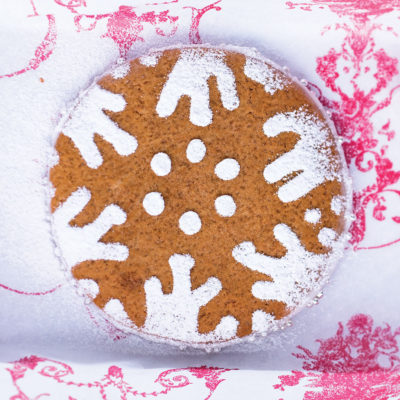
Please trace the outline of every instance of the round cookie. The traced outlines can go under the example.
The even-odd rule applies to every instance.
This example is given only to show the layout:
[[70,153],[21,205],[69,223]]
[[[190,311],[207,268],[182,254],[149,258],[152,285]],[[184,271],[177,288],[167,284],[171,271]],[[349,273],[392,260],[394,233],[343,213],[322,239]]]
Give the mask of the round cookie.
[[348,226],[351,190],[344,160],[337,144],[334,129],[316,99],[296,80],[252,50],[232,47],[189,46],[156,51],[121,66],[95,82],[78,100],[62,127],[55,144],[59,159],[49,172],[55,190],[51,203],[53,230],[65,267],[81,290],[118,327],[153,339],[206,348],[265,334],[286,325],[290,316],[313,301],[343,252]]

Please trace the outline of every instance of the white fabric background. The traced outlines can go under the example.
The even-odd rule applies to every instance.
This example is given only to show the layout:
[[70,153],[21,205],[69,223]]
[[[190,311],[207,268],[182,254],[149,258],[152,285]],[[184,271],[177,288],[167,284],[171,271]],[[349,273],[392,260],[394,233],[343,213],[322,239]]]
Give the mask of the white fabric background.
[[[123,366],[135,380],[158,375],[148,368],[175,368],[205,365],[242,369],[228,373],[242,378],[224,381],[212,398],[261,398],[260,393],[267,395],[267,380],[275,381],[279,371],[299,368],[302,363],[291,355],[298,344],[311,348],[316,348],[315,339],[332,336],[336,330],[338,321],[346,321],[357,312],[372,315],[377,324],[386,322],[400,327],[399,301],[400,273],[400,243],[381,249],[354,252],[350,250],[335,272],[318,306],[304,310],[293,319],[293,326],[282,332],[269,336],[260,346],[252,345],[227,348],[216,354],[197,352],[183,352],[173,347],[153,344],[135,337],[114,341],[89,318],[82,300],[65,281],[53,252],[46,213],[44,181],[46,169],[45,160],[60,112],[90,83],[93,77],[103,72],[119,56],[118,49],[111,39],[100,37],[105,31],[105,23],[101,21],[93,31],[76,32],[71,11],[50,0],[45,0],[36,5],[39,16],[28,18],[32,9],[29,1],[9,2],[0,4],[0,75],[17,70],[24,66],[46,33],[47,25],[46,13],[55,15],[57,30],[57,44],[52,55],[37,68],[15,77],[0,79],[0,284],[26,292],[46,291],[61,283],[61,288],[45,296],[26,296],[0,289],[0,364],[33,354],[66,361],[94,376],[112,362]],[[331,30],[322,36],[323,27],[339,21],[337,14],[316,8],[311,13],[296,9],[288,11],[284,1],[275,2],[223,0],[220,11],[210,10],[200,21],[200,32],[203,43],[226,43],[255,47],[265,55],[282,65],[288,65],[293,74],[325,87],[316,72],[316,58],[327,53],[330,47],[339,48],[345,34],[343,30]],[[159,37],[148,26],[141,34],[146,41],[132,45],[130,56],[140,55],[148,48],[188,41],[191,11],[178,4],[168,6],[180,18],[177,34],[170,38]],[[369,215],[365,245],[400,236],[400,224],[380,224]],[[377,125],[391,118],[391,128],[400,132],[400,118],[398,110],[400,95],[397,91],[390,106],[373,118]],[[374,36],[377,48],[383,47],[390,55],[400,57],[399,38],[378,30]],[[118,8],[120,1],[88,1],[85,14],[104,13]],[[396,135],[387,151],[400,169],[400,133]],[[386,204],[389,213],[400,215],[399,198],[389,196]],[[394,12],[380,17],[379,24],[398,25],[398,13]],[[351,168],[355,186],[364,186],[369,177]],[[14,392],[1,371],[0,386],[9,389],[10,397]],[[187,388],[175,398],[189,398],[192,386]],[[200,8],[209,3],[192,1]],[[250,387],[258,397],[249,395]],[[149,8],[139,6],[138,13]],[[344,16],[339,22],[349,22]],[[275,398],[279,396],[269,387]],[[131,5],[139,3],[124,1]]]

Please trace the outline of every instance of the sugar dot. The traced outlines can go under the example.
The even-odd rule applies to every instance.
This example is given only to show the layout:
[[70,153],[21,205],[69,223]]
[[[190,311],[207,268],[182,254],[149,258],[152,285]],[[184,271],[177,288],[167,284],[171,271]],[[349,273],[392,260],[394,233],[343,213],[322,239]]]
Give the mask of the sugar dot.
[[321,212],[320,210],[316,208],[317,209],[307,209],[305,212],[304,218],[306,222],[308,222],[312,224],[317,224],[321,217]]
[[226,158],[217,164],[215,168],[215,173],[220,179],[225,180],[231,180],[237,177],[240,171],[240,166],[238,162],[234,159],[230,158]]
[[321,229],[318,235],[318,239],[320,243],[326,247],[332,247],[333,244],[337,236],[335,231],[333,229],[324,227],[326,228],[324,228]]
[[153,192],[146,194],[146,195],[143,200],[143,206],[148,214],[154,216],[160,215],[163,211],[165,206],[163,197],[162,197],[161,193],[157,192]]
[[191,140],[187,147],[186,154],[187,157],[190,162],[194,163],[198,163],[203,160],[204,157],[206,153],[206,147],[203,142],[199,139],[195,139]]
[[151,167],[154,173],[159,176],[165,176],[169,174],[171,170],[171,160],[169,156],[165,153],[161,152],[154,155],[151,161]]
[[215,208],[218,214],[219,214],[224,217],[230,217],[234,215],[236,210],[236,205],[233,198],[229,195],[223,195],[218,197],[217,197],[215,201]]
[[196,212],[192,211],[188,211],[183,214],[182,215],[179,220],[179,226],[182,231],[187,235],[191,235],[195,234],[199,232],[201,228],[201,221],[199,216]]

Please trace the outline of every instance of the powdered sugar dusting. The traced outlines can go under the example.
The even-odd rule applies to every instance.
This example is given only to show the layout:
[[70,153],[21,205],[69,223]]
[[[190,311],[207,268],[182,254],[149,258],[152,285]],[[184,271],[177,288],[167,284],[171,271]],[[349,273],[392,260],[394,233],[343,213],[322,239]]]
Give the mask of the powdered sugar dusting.
[[305,302],[309,297],[309,295],[319,287],[322,278],[320,274],[326,274],[326,268],[322,268],[327,261],[327,256],[324,254],[317,254],[309,252],[304,248],[296,234],[285,224],[279,224],[274,227],[274,236],[287,250],[286,254],[281,258],[276,258],[268,256],[258,252],[252,242],[243,242],[234,248],[232,254],[236,261],[251,269],[262,273],[272,278],[273,282],[267,282],[261,281],[254,284],[252,290],[253,295],[262,300],[275,300],[284,302],[290,308],[298,306]]
[[179,226],[182,231],[186,234],[189,235],[193,235],[199,232],[202,224],[199,216],[196,212],[192,211],[188,211],[184,213],[183,213],[179,219]]
[[164,210],[165,206],[165,203],[162,195],[158,192],[151,192],[146,194],[144,198],[142,203],[144,208],[149,215],[153,216],[157,216],[161,214]]
[[[211,276],[200,288],[192,290],[190,273],[196,261],[188,254],[173,254],[169,260],[173,278],[172,294],[163,294],[160,280],[155,275],[145,282],[147,317],[143,328],[137,327],[129,318],[118,298],[110,300],[104,308],[105,313],[129,332],[133,331],[183,342],[208,348],[214,343],[241,339],[236,337],[238,322],[232,315],[224,317],[213,332],[203,335],[198,332],[198,311],[222,290],[220,279]],[[232,251],[232,257],[242,265],[272,278],[272,282],[259,281],[252,286],[252,293],[257,299],[283,301],[292,312],[308,303],[319,291],[342,252],[345,234],[338,236],[334,230],[325,227],[319,232],[318,241],[332,250],[326,254],[315,254],[307,251],[290,227],[282,223],[274,227],[274,236],[288,250],[283,258],[276,258],[257,252],[253,242],[241,242]],[[268,183],[277,182],[293,172],[301,171],[294,179],[285,182],[276,192],[283,202],[294,201],[325,181],[342,178],[334,172],[335,161],[332,157],[329,126],[301,109],[293,112],[276,114],[264,123],[265,136],[273,137],[288,131],[298,133],[299,139],[294,148],[265,167],[264,176]],[[191,98],[190,120],[194,125],[207,126],[212,122],[212,112],[209,105],[209,90],[207,81],[210,76],[216,76],[223,106],[231,111],[239,105],[233,73],[224,61],[225,52],[215,49],[185,48],[164,85],[156,109],[161,118],[172,115],[181,96],[187,95]],[[98,259],[123,261],[129,256],[129,249],[121,243],[103,243],[99,240],[112,226],[125,223],[126,213],[116,205],[108,205],[94,222],[81,228],[71,227],[68,223],[90,202],[90,191],[81,187],[54,212],[54,226],[60,247],[70,268],[81,261]],[[138,145],[135,139],[112,122],[101,110],[122,111],[126,105],[124,99],[95,85],[81,98],[66,125],[65,134],[71,138],[90,168],[97,168],[103,161],[93,139],[94,133],[98,133],[111,143],[120,155],[132,154]],[[286,81],[264,62],[244,53],[246,57],[245,73],[250,78],[264,85],[265,91],[272,95],[285,87]],[[253,333],[264,333],[278,329],[287,319],[275,320],[274,316],[259,310],[252,314]],[[194,235],[200,231],[202,223],[198,212],[190,211],[182,214],[177,223],[182,231],[188,235]],[[214,172],[223,181],[237,178],[241,166],[236,160],[227,158],[216,164]],[[146,194],[142,205],[150,215],[156,216],[164,211],[165,204],[161,193],[154,192]],[[224,217],[232,217],[236,210],[235,201],[231,195],[215,196],[215,212]],[[166,176],[171,170],[171,161],[167,153],[156,153],[149,164],[157,176]],[[188,144],[186,156],[190,162],[197,163],[203,159],[207,150],[202,139],[193,139]],[[79,281],[80,291],[93,300],[100,289],[94,280]],[[345,195],[332,198],[331,208],[338,215],[347,207]],[[158,52],[139,58],[142,64],[149,67],[156,66],[162,53]],[[322,215],[319,209],[308,209],[303,218],[309,223],[316,224]],[[92,105],[84,103],[92,96]]]
[[224,217],[230,217],[234,215],[236,211],[236,205],[234,199],[229,195],[224,195],[217,197],[215,201],[215,208],[218,214]]
[[81,279],[77,281],[78,287],[78,291],[82,294],[87,296],[92,299],[94,299],[99,293],[99,287],[97,283],[94,280],[90,279]]
[[252,328],[253,332],[258,333],[262,333],[270,331],[276,329],[278,329],[275,318],[270,314],[268,314],[261,310],[258,310],[253,313],[252,320]]
[[202,161],[206,153],[206,147],[204,143],[199,139],[194,139],[192,140],[191,140],[187,147],[186,154],[187,157],[190,162],[194,163],[198,163]]
[[229,110],[235,110],[239,105],[239,100],[236,89],[235,78],[230,68],[225,64],[223,51],[207,49],[194,48],[190,49],[183,49],[179,58],[168,78],[162,90],[156,109],[157,112],[160,117],[167,117],[173,114],[181,97],[185,95],[191,97],[190,120],[194,125],[201,126],[206,126],[212,123],[212,112],[209,105],[209,94],[208,79],[212,76],[216,77],[218,88],[220,92],[223,106]]
[[121,79],[123,78],[129,73],[130,69],[130,63],[123,59],[120,59],[115,67],[112,71],[111,74],[114,79]]
[[68,267],[71,268],[80,262],[90,260],[112,260],[123,261],[127,259],[129,252],[127,247],[118,243],[102,243],[100,240],[102,236],[109,231],[113,225],[120,225],[126,221],[126,215],[124,211],[116,205],[108,205],[96,219],[95,221],[82,227],[71,226],[70,222],[75,216],[79,214],[90,200],[91,195],[88,189],[81,188],[70,195],[68,199],[56,209],[53,215],[54,230],[63,255]]
[[264,61],[249,57],[247,56],[246,61],[244,68],[244,72],[246,76],[255,81],[263,85],[266,92],[272,95],[278,90],[282,89],[286,86],[287,82],[281,75],[281,73],[279,73],[266,63]]
[[150,67],[154,67],[157,65],[158,61],[162,54],[161,52],[153,52],[149,54],[141,57],[140,56],[139,60],[142,65]]
[[343,196],[334,196],[331,201],[331,209],[336,215],[340,215],[344,208],[345,204],[345,198],[344,200]]
[[318,209],[306,209],[304,217],[305,221],[310,222],[308,223],[314,224],[318,223],[321,217],[321,211]]
[[157,176],[165,176],[169,174],[171,170],[171,160],[167,153],[160,152],[160,153],[155,154],[152,159],[150,164],[153,171]]
[[299,199],[324,182],[330,180],[341,180],[340,176],[334,172],[335,160],[330,149],[333,143],[329,135],[329,130],[327,126],[318,120],[311,114],[300,110],[286,113],[280,113],[275,115],[266,121],[263,128],[266,136],[270,137],[274,137],[284,132],[293,132],[298,134],[300,138],[293,149],[266,166],[264,170],[264,177],[268,183],[275,183],[294,172],[301,171],[296,177],[290,180],[280,187],[278,191],[278,196],[281,201],[286,203]]
[[318,239],[320,243],[327,247],[332,247],[333,244],[337,237],[336,233],[333,229],[325,227],[320,230],[320,231],[318,235]]
[[201,286],[195,290],[191,290],[190,270],[194,267],[195,261],[190,255],[175,254],[170,257],[169,262],[172,271],[174,284],[172,293],[165,295],[162,290],[161,283],[158,278],[154,277],[145,282],[147,317],[144,327],[144,331],[164,337],[170,337],[187,342],[198,341],[202,342],[228,340],[235,336],[238,323],[232,316],[222,318],[215,331],[207,334],[198,334],[198,314],[201,306],[206,304],[219,293],[222,287],[221,283],[216,277],[211,277]]
[[134,153],[137,147],[137,142],[135,138],[128,133],[119,128],[115,123],[104,114],[103,109],[115,112],[119,112],[124,110],[126,103],[122,95],[112,93],[103,89],[97,85],[93,85],[80,99],[63,128],[63,133],[72,139],[87,164],[91,168],[98,168],[103,162],[102,157],[94,141],[94,134],[97,133],[112,144],[118,154],[125,156]]
[[230,158],[226,158],[217,164],[215,168],[215,174],[222,180],[230,180],[235,179],[238,175],[240,171],[240,164],[234,159]]
[[122,303],[117,299],[110,299],[104,307],[104,312],[118,323],[128,327],[133,327],[133,324],[125,310]]

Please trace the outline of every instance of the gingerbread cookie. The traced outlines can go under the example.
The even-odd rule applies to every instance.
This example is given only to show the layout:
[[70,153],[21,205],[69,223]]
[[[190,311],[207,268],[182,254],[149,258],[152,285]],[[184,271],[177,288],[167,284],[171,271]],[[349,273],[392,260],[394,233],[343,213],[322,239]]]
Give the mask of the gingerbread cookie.
[[284,326],[290,316],[313,300],[320,290],[343,251],[347,228],[350,192],[346,167],[336,142],[334,130],[318,103],[302,85],[257,53],[246,49],[190,46],[153,52],[119,67],[93,84],[78,100],[58,135],[55,146],[59,159],[50,172],[50,180],[55,189],[51,204],[54,232],[63,261],[78,286],[113,323],[129,332],[136,332],[153,339],[204,347],[238,341],[258,333],[265,334]]

